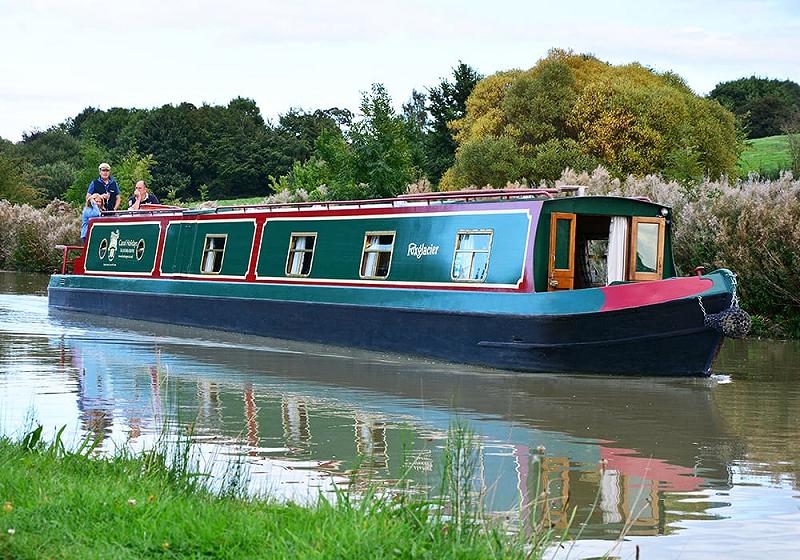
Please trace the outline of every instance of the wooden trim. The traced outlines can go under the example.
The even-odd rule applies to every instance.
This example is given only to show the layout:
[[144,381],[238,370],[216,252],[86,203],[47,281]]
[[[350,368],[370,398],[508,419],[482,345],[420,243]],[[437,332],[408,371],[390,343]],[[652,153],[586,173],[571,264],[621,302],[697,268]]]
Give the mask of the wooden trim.
[[[664,252],[665,224],[665,219],[657,217],[647,217],[633,216],[631,222],[631,228],[629,237],[630,241],[628,253],[628,280],[635,281],[644,281],[661,280],[663,276]],[[656,254],[656,273],[636,272],[636,253],[638,230],[638,225],[642,223],[658,224],[658,236]]]
[[[576,214],[572,213],[553,212],[551,215],[550,232],[550,238],[548,260],[548,291],[573,289],[575,266],[574,262],[575,256]],[[555,268],[556,230],[557,221],[562,219],[566,219],[570,221],[570,232],[568,265],[568,269],[559,269]]]

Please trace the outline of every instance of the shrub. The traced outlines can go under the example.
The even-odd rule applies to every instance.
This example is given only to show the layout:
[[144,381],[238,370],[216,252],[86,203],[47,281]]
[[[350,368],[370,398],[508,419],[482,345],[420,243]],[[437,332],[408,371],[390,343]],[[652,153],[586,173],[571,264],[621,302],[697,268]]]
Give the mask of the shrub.
[[0,243],[0,268],[32,272],[52,273],[60,267],[61,253],[54,247],[60,244],[65,245],[78,243],[80,235],[80,215],[77,210],[65,202],[55,199],[42,209],[37,209],[27,204],[14,205],[5,200],[0,200],[0,231],[3,231],[3,243]]

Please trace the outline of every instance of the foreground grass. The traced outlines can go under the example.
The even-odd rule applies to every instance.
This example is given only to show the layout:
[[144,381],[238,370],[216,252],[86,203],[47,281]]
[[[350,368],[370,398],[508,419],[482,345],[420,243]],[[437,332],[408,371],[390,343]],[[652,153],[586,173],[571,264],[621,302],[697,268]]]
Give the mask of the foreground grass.
[[745,176],[749,173],[754,172],[764,177],[777,177],[781,170],[792,169],[792,160],[787,137],[783,135],[778,135],[748,141],[749,147],[741,154],[738,164],[741,174]]
[[235,496],[221,496],[207,490],[197,477],[188,471],[167,467],[162,459],[150,454],[131,456],[122,453],[113,458],[92,458],[88,452],[65,452],[62,446],[24,443],[0,438],[0,558],[229,558],[529,558],[520,543],[495,529],[449,521],[438,515],[430,503],[412,499],[382,499],[372,495],[355,502],[343,494],[335,504],[321,498],[315,506],[309,508]]

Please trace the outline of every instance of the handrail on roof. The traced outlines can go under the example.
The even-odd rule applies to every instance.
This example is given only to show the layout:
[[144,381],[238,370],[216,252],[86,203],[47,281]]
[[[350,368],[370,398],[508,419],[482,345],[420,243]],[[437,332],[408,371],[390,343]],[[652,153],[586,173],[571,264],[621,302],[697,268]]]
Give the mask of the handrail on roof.
[[497,199],[528,198],[538,196],[550,198],[559,191],[555,189],[486,189],[482,190],[470,190],[407,194],[392,198],[348,200],[336,201],[317,201],[269,204],[223,206],[215,208],[217,212],[243,208],[248,209],[269,210],[267,211],[291,208],[299,209],[313,207],[328,209],[352,207],[360,208],[378,206],[404,206],[416,202],[427,204],[460,200]]
[[493,189],[472,189],[452,191],[406,194],[391,198],[330,201],[317,201],[221,206],[214,208],[203,208],[159,207],[136,210],[126,210],[114,212],[104,212],[103,215],[146,215],[172,213],[190,214],[215,213],[245,209],[243,210],[275,211],[285,209],[300,209],[316,207],[327,210],[352,207],[359,208],[387,206],[405,206],[415,203],[428,205],[447,202],[498,199],[502,200],[521,199],[538,197],[551,198],[560,192],[576,191],[577,187],[564,186],[555,188]]

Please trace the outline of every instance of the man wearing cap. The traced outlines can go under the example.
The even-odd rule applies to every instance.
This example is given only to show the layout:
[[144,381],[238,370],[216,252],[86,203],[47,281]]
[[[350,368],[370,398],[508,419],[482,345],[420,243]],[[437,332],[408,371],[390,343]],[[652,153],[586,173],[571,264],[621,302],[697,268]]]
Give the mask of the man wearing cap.
[[110,174],[111,168],[108,163],[101,163],[99,166],[99,177],[95,178],[90,184],[87,191],[86,197],[87,201],[92,194],[98,194],[102,196],[104,200],[104,210],[109,211],[116,211],[120,203],[120,192],[118,184]]

